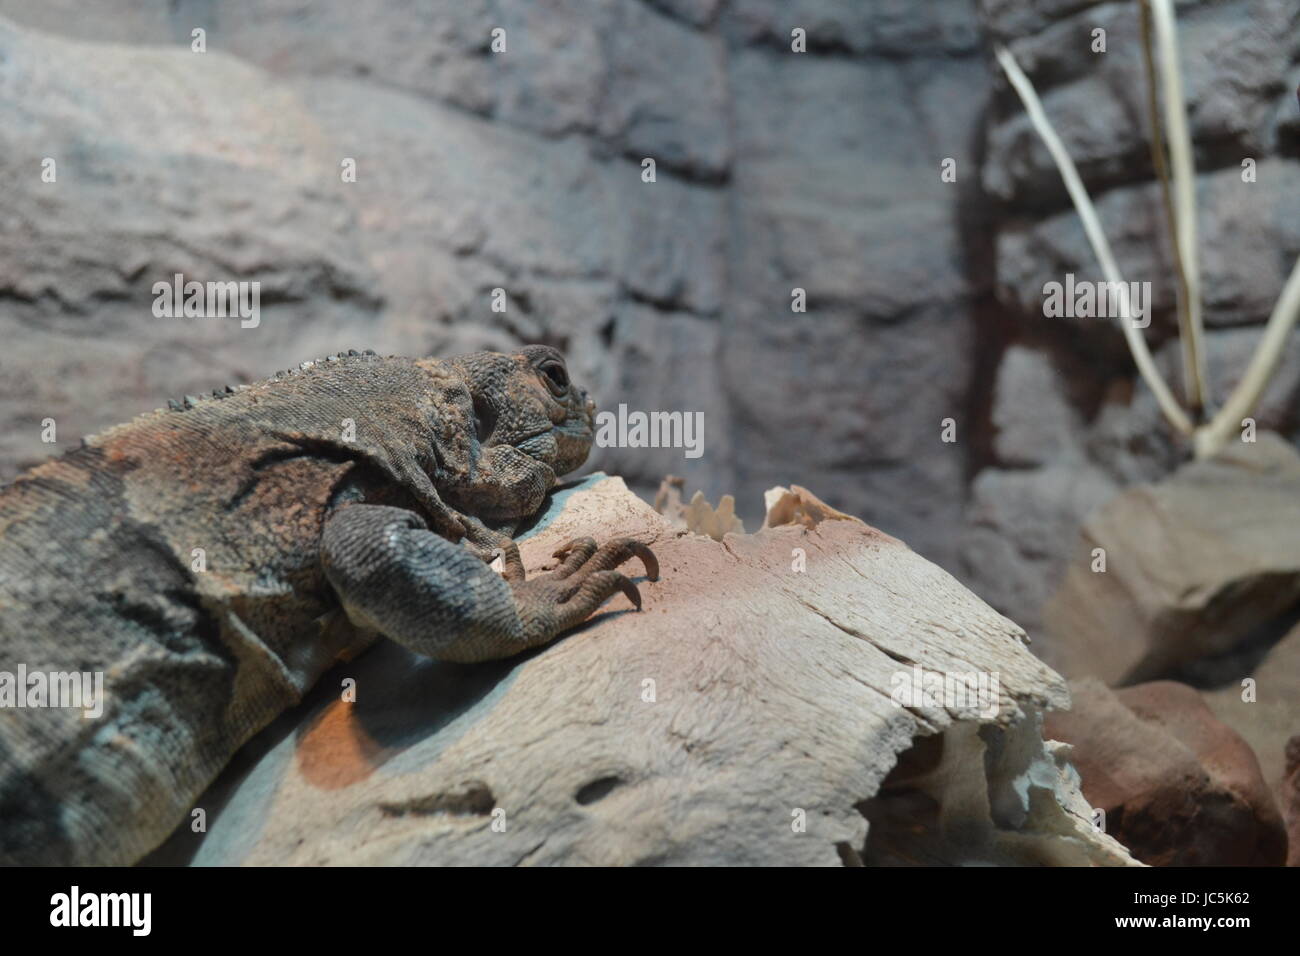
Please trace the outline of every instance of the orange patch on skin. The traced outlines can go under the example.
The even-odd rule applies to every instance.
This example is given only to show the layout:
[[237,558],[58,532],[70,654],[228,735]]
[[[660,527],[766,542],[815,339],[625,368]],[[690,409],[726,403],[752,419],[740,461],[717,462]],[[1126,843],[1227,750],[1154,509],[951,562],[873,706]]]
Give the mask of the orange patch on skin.
[[297,757],[300,771],[305,781],[322,790],[341,789],[366,779],[385,761],[390,750],[374,740],[356,719],[354,705],[337,700],[328,705],[300,739],[297,748]]

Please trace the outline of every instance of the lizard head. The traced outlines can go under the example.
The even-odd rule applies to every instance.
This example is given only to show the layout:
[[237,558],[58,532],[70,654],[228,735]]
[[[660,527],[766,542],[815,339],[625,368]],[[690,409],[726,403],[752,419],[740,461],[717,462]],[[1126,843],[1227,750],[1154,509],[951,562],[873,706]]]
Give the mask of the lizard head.
[[464,356],[456,360],[466,378],[473,400],[478,437],[482,447],[509,445],[552,469],[557,477],[580,467],[589,454],[594,434],[595,401],[570,378],[563,355],[552,347],[531,344],[511,353],[482,352]]

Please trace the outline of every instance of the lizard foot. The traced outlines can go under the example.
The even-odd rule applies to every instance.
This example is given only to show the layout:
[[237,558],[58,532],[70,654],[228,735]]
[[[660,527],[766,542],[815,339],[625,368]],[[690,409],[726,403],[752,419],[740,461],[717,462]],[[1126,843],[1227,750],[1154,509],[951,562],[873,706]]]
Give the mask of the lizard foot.
[[629,538],[614,539],[599,547],[592,538],[580,538],[570,542],[554,553],[563,560],[551,573],[525,581],[517,580],[509,581],[520,614],[532,624],[554,635],[582,623],[607,599],[618,591],[624,593],[639,611],[643,605],[637,586],[625,575],[615,569],[633,557],[640,559],[650,580],[658,580],[658,560],[646,545]]
[[527,580],[517,545],[507,538],[493,540],[503,557],[503,573],[498,575],[470,550],[430,530],[422,517],[410,511],[379,505],[353,504],[340,509],[327,523],[320,542],[320,566],[352,623],[381,633],[416,653],[447,661],[472,662],[504,658],[547,643],[585,620],[615,592],[623,592],[639,610],[643,602],[635,584],[615,568],[638,556],[651,580],[658,577],[658,563],[648,546],[622,537],[599,547],[590,539],[578,539],[561,549],[562,561],[554,572]]

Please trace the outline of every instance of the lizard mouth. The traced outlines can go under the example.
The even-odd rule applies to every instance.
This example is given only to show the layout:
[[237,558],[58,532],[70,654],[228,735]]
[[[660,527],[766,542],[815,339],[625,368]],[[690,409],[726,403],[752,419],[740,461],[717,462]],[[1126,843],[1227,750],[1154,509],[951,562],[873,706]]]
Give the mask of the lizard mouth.
[[551,433],[556,429],[550,428],[512,444],[519,451],[539,461],[545,461],[548,450],[553,457],[557,442]]
[[516,449],[537,461],[555,468],[557,474],[563,474],[579,466],[587,457],[593,438],[593,432],[589,423],[579,419],[569,419],[514,443]]

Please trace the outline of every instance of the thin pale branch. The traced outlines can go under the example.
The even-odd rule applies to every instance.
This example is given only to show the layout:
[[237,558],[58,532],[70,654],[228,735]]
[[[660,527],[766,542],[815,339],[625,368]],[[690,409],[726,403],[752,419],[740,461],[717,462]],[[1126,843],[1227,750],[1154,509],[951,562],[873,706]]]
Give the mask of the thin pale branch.
[[1194,444],[1195,454],[1199,459],[1210,458],[1222,448],[1230,435],[1240,429],[1242,420],[1254,409],[1281,358],[1287,339],[1300,316],[1300,261],[1298,261],[1282,291],[1269,319],[1262,338],[1242,378],[1224,405],[1208,424],[1196,430]]
[[1172,173],[1178,252],[1187,286],[1187,328],[1183,330],[1185,351],[1193,374],[1188,383],[1189,403],[1198,415],[1206,400],[1206,375],[1195,201],[1195,180],[1191,139],[1188,124],[1176,36],[1173,0],[1151,0],[1155,40],[1158,52]]
[[1121,295],[1121,328],[1140,374],[1154,395],[1165,416],[1179,433],[1191,435],[1192,423],[1172,394],[1156,366],[1140,332],[1134,325],[1127,295],[1128,286],[1122,279],[1092,203],[1071,158],[1046,116],[1033,86],[1004,45],[998,44],[994,48],[998,61],[1023,103],[1030,119],[1056,164],[1081,220],[1084,230],[1108,282],[1116,283]]
[[1189,284],[1182,254],[1179,248],[1179,235],[1166,158],[1158,95],[1158,74],[1153,46],[1153,34],[1149,0],[1139,0],[1141,46],[1145,70],[1148,115],[1151,129],[1149,142],[1151,159],[1160,190],[1162,206],[1174,253],[1173,257],[1177,296],[1177,314],[1183,358],[1183,378],[1186,395],[1195,417],[1207,402],[1204,368],[1196,346],[1196,338],[1191,325]]

